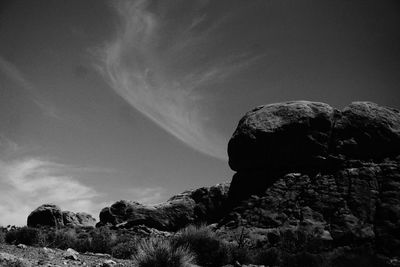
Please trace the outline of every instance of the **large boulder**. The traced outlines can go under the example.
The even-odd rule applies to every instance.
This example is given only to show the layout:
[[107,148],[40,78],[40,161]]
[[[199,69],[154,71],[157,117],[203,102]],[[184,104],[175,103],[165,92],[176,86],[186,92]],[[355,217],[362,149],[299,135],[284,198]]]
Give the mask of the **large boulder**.
[[348,159],[381,159],[398,155],[400,150],[400,111],[392,108],[382,107],[370,102],[355,102],[339,111],[323,103],[303,101],[287,102],[267,105],[258,107],[247,113],[240,121],[228,145],[229,163],[232,169],[239,172],[246,171],[274,170],[291,171],[302,171],[319,167],[328,156],[343,156]]
[[30,213],[30,214],[27,219],[27,225],[30,227],[48,226],[55,227],[60,227],[64,226],[63,221],[63,215],[61,210],[57,205],[51,204],[43,204]]
[[340,111],[335,109],[324,103],[301,101],[294,101],[261,106],[247,113],[240,121],[228,145],[229,163],[232,169],[237,171],[232,181],[229,195],[230,201],[236,202],[253,194],[263,193],[280,175],[291,172],[314,173],[331,171],[340,168],[347,160],[371,160],[380,161],[388,157],[392,158],[400,154],[400,112],[396,109],[381,107],[371,102],[355,102]]
[[95,226],[96,220],[89,214],[81,212],[76,213],[68,211],[62,211],[61,208],[56,205],[52,204],[43,204],[33,211],[30,214],[27,219],[27,225],[30,227],[37,227],[44,226],[57,227],[57,228],[66,226],[77,227]]
[[[245,232],[255,247],[275,248],[284,253],[315,253],[328,258],[333,257],[352,258],[357,252],[379,260],[400,255],[400,112],[395,109],[384,107],[368,102],[354,102],[340,111],[322,103],[295,101],[261,106],[249,112],[242,118],[229,143],[228,151],[230,167],[235,171],[228,194],[229,212],[219,223],[218,229],[224,238],[235,240],[237,233]],[[383,264],[370,261],[371,266],[387,266]]]
[[178,195],[172,197],[164,203],[156,205],[145,205],[132,201],[121,200],[108,207],[103,208],[100,213],[100,221],[96,226],[111,225],[117,228],[132,228],[141,225],[163,231],[175,231],[189,224],[202,222],[207,223],[212,223],[221,218],[223,209],[228,195],[229,183],[219,184],[215,186],[199,188],[200,189],[186,191]]
[[239,122],[238,126],[228,144],[229,166],[236,171],[248,171],[277,169],[292,170],[309,167],[314,167],[320,157],[327,157],[333,123],[334,124],[335,109],[326,104],[322,103],[303,101],[294,101],[267,105],[258,107],[245,114],[245,115]]

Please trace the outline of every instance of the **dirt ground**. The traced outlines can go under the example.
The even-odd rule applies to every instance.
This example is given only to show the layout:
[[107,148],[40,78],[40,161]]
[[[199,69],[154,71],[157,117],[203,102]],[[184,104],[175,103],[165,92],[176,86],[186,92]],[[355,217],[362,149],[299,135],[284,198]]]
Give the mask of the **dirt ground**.
[[86,266],[93,267],[97,266],[112,267],[134,266],[133,261],[116,259],[106,254],[79,253],[72,251],[66,251],[58,249],[51,249],[39,247],[21,246],[10,245],[4,244],[0,244],[0,267],[17,267],[40,266],[53,267],[60,266]]

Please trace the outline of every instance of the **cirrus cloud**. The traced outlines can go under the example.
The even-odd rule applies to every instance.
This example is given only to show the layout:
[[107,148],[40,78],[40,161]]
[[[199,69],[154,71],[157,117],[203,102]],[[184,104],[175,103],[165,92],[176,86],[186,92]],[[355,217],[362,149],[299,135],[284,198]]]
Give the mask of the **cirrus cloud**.
[[[130,104],[134,108],[181,141],[196,150],[219,159],[226,160],[226,138],[215,126],[210,118],[215,117],[212,111],[215,106],[215,85],[222,82],[242,69],[247,67],[260,57],[256,55],[251,55],[242,51],[237,53],[223,53],[218,56],[213,56],[213,51],[222,48],[213,46],[213,40],[217,40],[221,34],[221,27],[234,16],[228,12],[224,16],[210,18],[205,9],[209,1],[178,1],[173,3],[142,0],[135,1],[119,1],[115,6],[120,21],[115,39],[108,43],[101,52],[102,58],[100,69],[113,90]],[[176,18],[176,11],[182,6],[186,8],[185,15]]]
[[65,174],[65,167],[64,165],[32,157],[27,157],[18,159],[6,160],[0,159],[0,225],[25,225],[27,217],[31,211],[40,205],[46,203],[53,203],[59,205],[63,210],[82,211],[94,214],[101,207],[93,200],[99,195],[95,190],[88,186],[83,184],[73,177]]

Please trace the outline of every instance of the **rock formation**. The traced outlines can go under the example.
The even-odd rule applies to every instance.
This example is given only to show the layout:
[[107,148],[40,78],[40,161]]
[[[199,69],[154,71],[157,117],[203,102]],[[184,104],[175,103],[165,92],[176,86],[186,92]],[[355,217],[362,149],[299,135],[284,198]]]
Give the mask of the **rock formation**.
[[27,219],[27,225],[30,227],[34,227],[47,226],[54,227],[73,226],[71,227],[80,226],[95,226],[96,221],[90,214],[84,213],[75,213],[68,211],[62,211],[57,205],[51,204],[45,204],[38,207],[38,208],[31,212]]
[[205,187],[194,190],[184,192],[181,194],[174,196],[164,203],[153,206],[143,205],[137,202],[121,200],[108,207],[104,208],[100,213],[100,221],[97,226],[107,225],[108,224],[118,228],[131,228],[138,225],[142,225],[164,231],[175,231],[189,224],[202,222],[207,223],[217,222],[221,215],[220,211],[225,203],[228,195],[229,184],[219,184],[211,187]]
[[318,244],[316,251],[362,245],[371,247],[373,252],[391,256],[400,255],[400,111],[367,102],[355,102],[340,111],[322,103],[297,101],[261,106],[247,113],[241,120],[229,143],[228,149],[230,166],[236,172],[231,183],[229,197],[230,213],[219,223],[220,231],[227,234],[243,226],[260,244],[268,247],[277,246],[283,248],[290,241],[298,250],[305,249],[306,244]]

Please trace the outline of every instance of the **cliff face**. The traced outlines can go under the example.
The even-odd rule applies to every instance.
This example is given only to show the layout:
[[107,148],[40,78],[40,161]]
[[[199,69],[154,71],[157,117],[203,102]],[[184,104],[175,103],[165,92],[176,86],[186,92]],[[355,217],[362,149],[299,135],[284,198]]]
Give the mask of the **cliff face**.
[[295,242],[300,242],[300,235],[305,235],[310,243],[321,242],[316,249],[321,251],[345,246],[368,245],[375,251],[388,255],[400,255],[400,114],[398,110],[382,107],[372,103],[362,102],[353,103],[341,111],[335,109],[326,104],[302,101],[268,105],[257,108],[247,113],[241,120],[229,143],[229,162],[232,169],[236,171],[231,183],[228,204],[232,210],[220,223],[221,231],[227,233],[243,226],[263,246],[283,246],[283,241],[289,239]]

